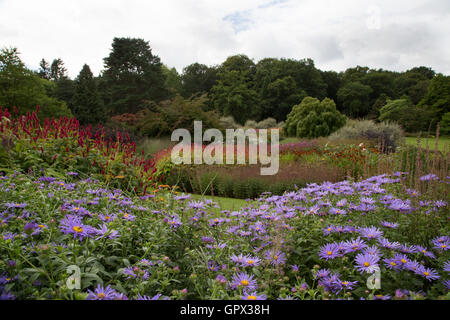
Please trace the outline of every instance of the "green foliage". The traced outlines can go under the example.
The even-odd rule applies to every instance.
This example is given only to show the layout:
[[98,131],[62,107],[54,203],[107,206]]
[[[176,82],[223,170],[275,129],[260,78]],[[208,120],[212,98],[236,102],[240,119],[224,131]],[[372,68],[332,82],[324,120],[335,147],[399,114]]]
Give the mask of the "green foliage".
[[143,108],[143,104],[145,100],[149,100],[160,101],[168,97],[168,92],[165,86],[166,80],[159,57],[152,54],[149,43],[142,39],[130,38],[114,38],[110,55],[104,59],[105,69],[103,74],[104,88],[104,93],[105,103],[111,110],[113,114],[134,113]]
[[444,135],[450,135],[450,112],[446,112],[442,117],[442,119],[440,123],[440,132]]
[[337,110],[335,104],[332,100],[327,98],[322,101],[311,97],[307,97],[298,105],[294,106],[291,112],[288,116],[285,125],[284,130],[288,136],[304,137],[311,138],[325,136],[329,135],[343,126],[346,121],[346,117],[340,114]]
[[376,123],[370,120],[349,120],[346,125],[334,133],[329,138],[331,141],[336,140],[343,140],[347,139],[358,140],[370,140],[376,143],[382,143],[385,149],[393,152],[401,142],[403,136],[403,132],[399,125],[392,123]]
[[450,112],[450,76],[445,76],[441,74],[437,74],[431,81],[427,93],[423,99],[419,102],[418,107],[420,107],[424,110],[432,110],[436,111],[436,122],[440,121],[440,120],[445,113]]
[[61,79],[67,78],[67,70],[64,66],[64,62],[59,58],[55,59],[54,59],[50,67],[50,79],[56,81],[60,80]]
[[252,83],[254,64],[247,56],[230,56],[222,65],[219,69],[217,76],[217,83],[211,88],[211,99],[216,109],[224,116],[231,116],[242,125],[248,120],[256,118],[258,114],[259,97]]
[[158,105],[153,105],[141,112],[140,117],[136,125],[137,130],[143,135],[149,137],[170,136],[175,129],[182,128],[186,129],[193,133],[195,120],[202,121],[203,129],[216,128],[220,130],[222,127],[218,114],[213,111],[204,111],[203,108],[207,100],[206,95],[191,99],[186,99],[178,95],[173,99],[162,102]]
[[175,68],[173,68],[169,69],[166,65],[162,65],[162,69],[165,76],[166,77],[165,86],[168,90],[171,98],[177,94],[181,94],[182,89],[182,85],[183,85],[181,76],[180,76]]
[[405,131],[410,132],[426,131],[430,126],[433,121],[436,114],[432,109],[424,110],[422,108],[414,106],[411,102],[408,97],[395,100],[387,100],[386,105],[381,108],[379,112],[379,121],[387,121],[396,122],[402,126]]
[[74,115],[82,125],[91,124],[96,124],[104,122],[106,119],[106,114],[104,106],[98,91],[97,85],[93,77],[93,75],[88,65],[85,64],[75,81],[75,91],[71,105],[72,111]]
[[183,69],[183,72],[181,76],[182,84],[182,92],[183,97],[188,98],[194,95],[199,95],[204,94],[209,92],[214,85],[217,79],[217,68],[213,67],[209,67],[205,65],[197,63],[193,63]]
[[370,96],[373,91],[370,86],[365,85],[359,82],[348,82],[337,91],[337,96],[339,103],[342,107],[341,112],[349,117],[362,117],[368,114],[370,110]]
[[36,109],[36,106],[40,106],[40,112],[41,119],[62,116],[72,116],[70,111],[65,103],[51,96],[55,85],[48,80],[41,78],[33,72],[27,69],[19,57],[19,53],[16,48],[6,49],[1,49],[0,56],[0,105],[11,110],[18,106],[20,114],[25,114]]

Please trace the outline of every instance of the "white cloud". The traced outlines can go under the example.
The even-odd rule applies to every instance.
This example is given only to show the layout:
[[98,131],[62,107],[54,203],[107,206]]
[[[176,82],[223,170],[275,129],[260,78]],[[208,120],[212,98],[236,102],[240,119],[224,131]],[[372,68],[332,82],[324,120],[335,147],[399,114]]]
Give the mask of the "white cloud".
[[447,31],[450,27],[450,7],[447,0],[429,2],[424,0],[399,1],[375,0],[371,2],[344,0],[339,1],[285,0],[229,0],[225,1],[189,0],[146,1],[130,0],[99,0],[93,1],[43,0],[39,1],[13,0],[0,0],[0,46],[17,46],[24,62],[37,70],[40,59],[62,58],[72,78],[76,76],[84,63],[89,64],[94,73],[98,74],[103,69],[103,60],[108,54],[114,37],[139,37],[149,41],[154,54],[158,55],[164,63],[181,71],[183,67],[195,62],[211,65],[223,62],[227,56],[238,53],[246,54],[257,61],[265,57],[312,58],[320,69],[340,71],[358,65],[402,71],[420,65],[429,66],[439,72],[450,74],[450,36]]

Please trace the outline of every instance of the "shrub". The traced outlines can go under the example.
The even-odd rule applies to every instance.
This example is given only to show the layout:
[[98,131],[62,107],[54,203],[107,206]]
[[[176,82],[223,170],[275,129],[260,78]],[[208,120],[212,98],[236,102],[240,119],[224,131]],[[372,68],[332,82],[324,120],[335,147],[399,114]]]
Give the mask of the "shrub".
[[277,123],[276,119],[270,117],[257,123],[256,128],[259,129],[266,129],[275,128],[277,127]]
[[151,137],[170,136],[175,129],[182,128],[186,129],[193,133],[195,120],[202,121],[203,129],[216,128],[220,130],[222,127],[218,114],[214,111],[203,111],[207,99],[205,95],[191,99],[185,99],[178,95],[174,98],[163,102],[158,105],[150,103],[148,108],[144,110],[136,126],[139,132],[144,135]]
[[327,98],[322,101],[311,97],[307,97],[298,105],[294,106],[291,112],[288,116],[284,128],[288,136],[304,137],[311,138],[327,136],[344,126],[346,121],[346,117],[339,113],[333,100]]
[[379,114],[380,112],[379,120],[382,121],[395,122],[402,126],[402,128],[408,132],[426,131],[431,124],[435,125],[437,123],[433,123],[436,113],[433,109],[427,108],[421,108],[414,106],[408,98],[402,98],[395,100],[388,100],[386,105],[380,109]]
[[0,138],[3,142],[0,146],[0,153],[2,157],[2,170],[50,174],[60,176],[66,172],[75,172],[84,176],[89,175],[107,183],[112,187],[118,187],[131,191],[145,191],[148,184],[153,184],[154,162],[136,153],[136,144],[130,140],[128,135],[122,136],[118,131],[114,140],[112,137],[106,138],[105,129],[101,127],[92,128],[92,126],[82,127],[75,118],[46,119],[41,124],[36,112],[15,118],[6,110],[0,109]]
[[228,116],[226,117],[222,117],[220,118],[220,122],[223,128],[228,129],[236,129],[240,127],[240,125],[236,123],[233,117],[232,116]]
[[349,139],[355,140],[356,139],[360,139],[374,141],[383,146],[384,151],[395,151],[403,136],[403,132],[399,125],[392,123],[380,123],[376,124],[374,121],[368,120],[351,120],[347,122],[346,126],[337,131],[329,137],[330,140]]
[[257,122],[253,120],[247,120],[245,123],[244,127],[249,128],[256,128],[257,126]]

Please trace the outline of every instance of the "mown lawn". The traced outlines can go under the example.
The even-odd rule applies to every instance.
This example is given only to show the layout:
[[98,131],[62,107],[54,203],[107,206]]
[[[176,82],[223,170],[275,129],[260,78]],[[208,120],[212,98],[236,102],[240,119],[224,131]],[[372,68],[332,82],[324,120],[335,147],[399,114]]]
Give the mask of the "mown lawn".
[[198,200],[209,199],[217,203],[220,207],[219,211],[221,210],[225,210],[236,211],[243,207],[247,206],[248,202],[244,200],[240,199],[229,198],[214,196],[204,196],[196,194],[191,194],[193,200]]
[[[434,150],[435,146],[436,140],[435,138],[421,138],[420,144],[421,143],[421,148],[427,148],[427,144],[430,150]],[[450,137],[440,137],[438,143],[438,149],[443,152],[446,145],[448,151],[450,147]],[[417,146],[417,137],[406,137],[405,140],[406,140],[406,144],[409,145]]]

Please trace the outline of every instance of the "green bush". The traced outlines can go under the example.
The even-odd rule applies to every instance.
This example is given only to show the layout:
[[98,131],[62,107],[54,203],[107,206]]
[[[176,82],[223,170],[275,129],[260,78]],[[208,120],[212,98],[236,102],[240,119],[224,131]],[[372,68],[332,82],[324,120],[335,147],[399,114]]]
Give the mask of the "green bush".
[[259,129],[266,129],[275,128],[277,127],[277,123],[276,119],[270,117],[268,118],[263,120],[257,123],[256,128]]
[[223,128],[228,129],[236,129],[240,127],[240,125],[236,123],[236,122],[232,116],[228,116],[226,117],[222,117],[220,118],[220,122]]
[[344,126],[346,122],[346,117],[339,113],[333,100],[327,98],[321,101],[320,102],[317,98],[307,97],[298,105],[294,106],[291,112],[287,117],[284,129],[288,136],[304,137],[309,138],[314,138],[323,136],[327,136]]
[[330,136],[329,139],[333,141],[334,140],[348,139],[355,140],[360,139],[373,141],[377,143],[382,143],[386,151],[395,151],[403,136],[403,132],[399,125],[392,123],[378,123],[378,124],[371,120],[349,120],[345,126]]

